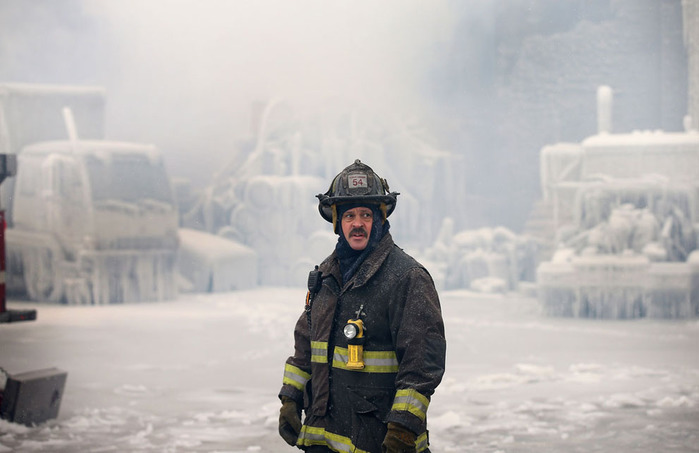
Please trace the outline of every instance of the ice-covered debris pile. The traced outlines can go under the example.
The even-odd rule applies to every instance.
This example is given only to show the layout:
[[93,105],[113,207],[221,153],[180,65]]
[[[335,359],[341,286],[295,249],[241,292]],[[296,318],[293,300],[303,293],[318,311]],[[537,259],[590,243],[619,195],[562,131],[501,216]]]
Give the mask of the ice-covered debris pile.
[[673,185],[666,181],[640,179],[636,180],[613,180],[589,184],[579,189],[576,210],[578,227],[559,228],[559,243],[566,247],[572,247],[580,254],[615,254],[630,252],[646,255],[651,261],[685,261],[697,245],[697,230],[691,219],[696,218],[697,188]]
[[545,312],[550,315],[595,318],[622,319],[646,317],[657,318],[687,318],[699,315],[697,296],[699,292],[699,257],[695,250],[687,262],[674,262],[652,263],[646,256],[632,253],[616,255],[607,254],[575,256],[569,249],[559,251],[552,261],[541,264],[538,270],[538,293]]
[[[327,183],[319,178],[310,176],[255,175],[248,178],[230,181],[230,190],[212,197],[204,212],[211,217],[208,221],[211,225],[216,225],[217,234],[245,245],[255,252],[258,261],[255,269],[259,271],[254,280],[261,284],[284,285],[303,284],[310,270],[332,251],[336,239],[329,230],[330,239],[319,230],[327,225],[320,216],[312,215],[317,212],[314,195]],[[219,221],[213,217],[222,217]]]
[[218,236],[190,229],[183,228],[179,230],[180,245],[178,263],[181,290],[195,292],[216,292],[249,289],[257,286],[257,253],[250,248],[231,240]]
[[551,261],[542,263],[537,271],[538,296],[546,313],[553,315],[600,318],[687,318],[699,315],[699,270],[696,253],[699,237],[699,132],[688,127],[684,133],[649,131],[611,134],[611,88],[601,86],[598,95],[600,122],[599,132],[577,144],[561,144],[544,147],[541,151],[541,179],[545,205],[550,207],[549,214],[558,250]]
[[696,188],[673,186],[666,182],[642,180],[612,180],[602,183],[595,183],[579,189],[577,200],[578,228],[559,228],[559,249],[552,260],[541,265],[538,270],[539,297],[546,313],[553,315],[619,319],[644,317],[667,318],[685,318],[699,315],[699,267],[687,258],[696,251],[698,230],[691,220],[696,196]]
[[341,106],[308,115],[296,114],[288,103],[274,100],[264,110],[255,129],[258,135],[234,154],[238,156],[220,171],[197,203],[183,215],[183,226],[203,230],[234,239],[254,249],[258,254],[259,283],[265,285],[296,285],[305,283],[309,271],[333,251],[337,238],[332,232],[332,227],[318,215],[316,194],[325,192],[335,175],[357,158],[373,168],[375,172],[388,181],[391,190],[400,192],[399,207],[390,219],[401,226],[392,230],[397,242],[405,246],[417,245],[423,247],[432,243],[447,206],[458,205],[457,198],[465,196],[461,167],[464,161],[458,156],[440,149],[419,128],[386,115],[357,108]]
[[697,249],[697,201],[699,193],[696,185],[672,183],[665,176],[650,176],[622,179],[599,177],[591,181],[586,181],[577,188],[572,211],[574,222],[560,227],[557,232],[559,250],[550,262],[542,263],[538,270],[538,293],[545,312],[551,315],[617,319],[647,317],[662,318],[687,318],[699,315],[699,267],[688,258]]
[[[537,272],[538,295],[545,313],[550,315],[617,319],[647,317],[660,318],[687,318],[699,315],[699,267],[696,262],[696,252],[699,235],[699,167],[686,164],[699,156],[699,144],[696,133],[689,133],[681,139],[674,136],[683,134],[654,134],[649,141],[640,140],[638,134],[601,137],[584,141],[577,160],[572,161],[562,177],[551,178],[546,194],[551,202],[556,229],[555,233],[558,250],[551,261],[542,263]],[[652,155],[657,173],[649,173],[646,160],[638,160]],[[577,178],[570,178],[576,165],[580,168]],[[686,145],[679,151],[675,150],[677,142]],[[548,148],[545,157],[550,158],[553,151]],[[585,175],[593,170],[599,172]]]
[[504,292],[517,289],[521,282],[533,282],[538,258],[538,242],[534,239],[518,235],[504,227],[486,228],[454,232],[454,221],[447,217],[443,222],[439,235],[432,247],[425,250],[424,259],[430,263],[430,271],[440,287],[447,289],[466,288],[481,292]]

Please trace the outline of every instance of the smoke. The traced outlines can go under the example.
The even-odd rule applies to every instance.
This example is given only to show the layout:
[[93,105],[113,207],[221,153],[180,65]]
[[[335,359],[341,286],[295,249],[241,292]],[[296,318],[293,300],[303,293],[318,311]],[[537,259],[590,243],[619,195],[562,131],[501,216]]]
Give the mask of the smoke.
[[450,16],[446,1],[389,0],[378,2],[303,0],[299,1],[185,0],[93,0],[83,2],[83,12],[101,24],[104,53],[102,76],[108,92],[107,132],[110,138],[154,142],[162,148],[174,176],[184,174],[202,182],[218,167],[230,160],[237,140],[250,134],[252,104],[280,98],[286,100],[297,109],[312,109],[337,100],[349,100],[377,107],[401,110],[419,110],[420,95],[435,44],[448,40]]
[[163,151],[172,176],[190,178],[195,186],[205,187],[217,169],[239,158],[241,141],[250,138],[260,104],[281,99],[295,114],[346,101],[402,116],[414,115],[432,120],[418,125],[440,140],[439,147],[462,155],[468,166],[463,178],[472,205],[462,207],[477,224],[501,224],[518,230],[524,223],[534,200],[539,197],[537,156],[542,146],[560,141],[577,142],[594,133],[594,94],[599,84],[610,85],[619,94],[614,122],[619,131],[647,128],[679,129],[686,110],[687,96],[686,56],[682,36],[680,1],[660,7],[657,2],[628,0],[476,0],[460,2],[451,0],[146,0],[0,0],[0,81],[104,85],[107,92],[107,138],[157,144]]

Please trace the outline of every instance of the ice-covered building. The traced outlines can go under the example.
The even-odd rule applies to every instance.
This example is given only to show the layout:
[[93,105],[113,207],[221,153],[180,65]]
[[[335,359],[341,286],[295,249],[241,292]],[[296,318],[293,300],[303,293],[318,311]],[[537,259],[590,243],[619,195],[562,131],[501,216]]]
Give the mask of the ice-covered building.
[[358,108],[334,108],[305,117],[294,112],[290,104],[282,99],[267,103],[255,125],[256,136],[249,148],[240,152],[245,158],[233,161],[219,172],[192,209],[183,216],[184,226],[204,230],[234,239],[255,250],[258,255],[259,283],[269,285],[296,285],[304,283],[310,270],[333,251],[337,238],[331,227],[318,215],[316,194],[326,192],[333,177],[358,157],[389,182],[392,191],[400,192],[399,207],[391,217],[393,235],[401,245],[428,246],[435,240],[442,220],[447,213],[450,199],[464,195],[461,157],[437,148],[416,126]]
[[699,226],[699,134],[687,118],[685,132],[639,131],[615,135],[611,131],[611,88],[601,86],[598,92],[598,133],[578,143],[564,143],[544,147],[541,151],[541,177],[544,212],[548,214],[555,240],[553,257],[539,266],[537,273],[538,293],[545,312],[552,315],[604,318],[633,318],[640,317],[685,318],[699,315],[699,256],[697,250]]

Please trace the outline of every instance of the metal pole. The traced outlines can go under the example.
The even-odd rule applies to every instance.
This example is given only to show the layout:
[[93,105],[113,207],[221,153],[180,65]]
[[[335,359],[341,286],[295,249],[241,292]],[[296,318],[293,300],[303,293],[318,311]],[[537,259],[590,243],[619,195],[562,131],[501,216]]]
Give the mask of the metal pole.
[[5,245],[5,211],[0,208],[0,314],[5,313],[6,311],[6,268]]

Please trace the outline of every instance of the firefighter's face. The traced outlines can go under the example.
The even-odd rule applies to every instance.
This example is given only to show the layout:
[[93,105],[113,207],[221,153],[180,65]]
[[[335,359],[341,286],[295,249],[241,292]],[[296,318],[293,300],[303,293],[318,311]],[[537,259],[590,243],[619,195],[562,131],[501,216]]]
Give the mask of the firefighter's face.
[[368,243],[373,221],[373,212],[370,208],[362,207],[357,207],[346,211],[342,216],[341,222],[343,235],[353,250],[361,250],[365,249]]

